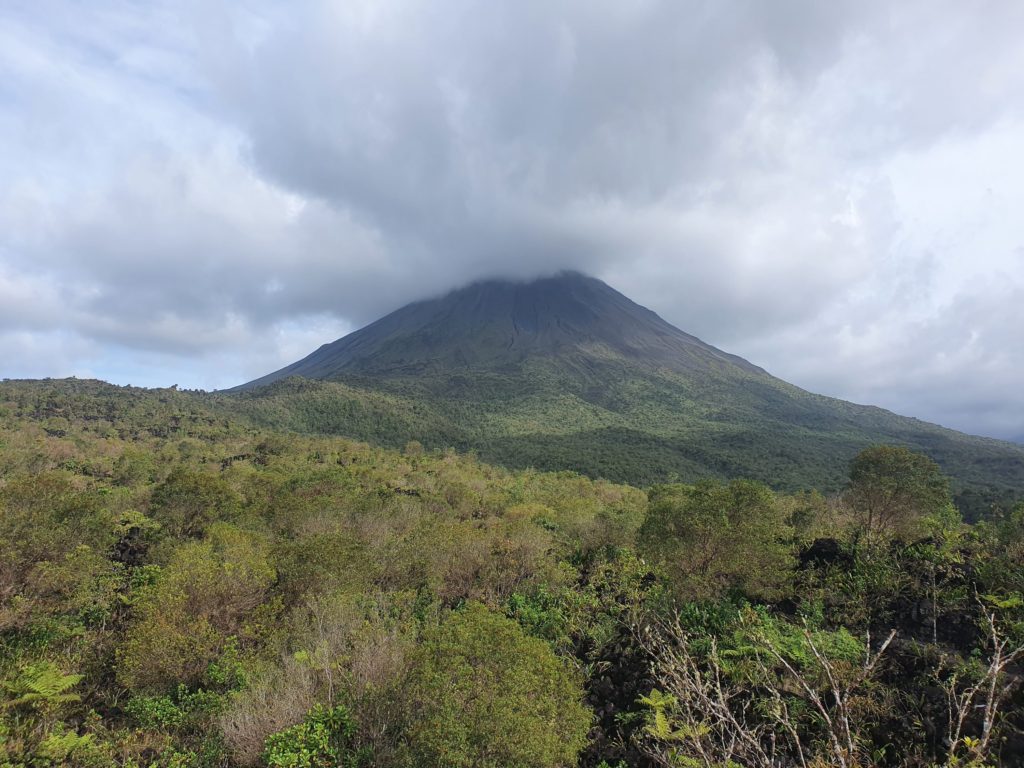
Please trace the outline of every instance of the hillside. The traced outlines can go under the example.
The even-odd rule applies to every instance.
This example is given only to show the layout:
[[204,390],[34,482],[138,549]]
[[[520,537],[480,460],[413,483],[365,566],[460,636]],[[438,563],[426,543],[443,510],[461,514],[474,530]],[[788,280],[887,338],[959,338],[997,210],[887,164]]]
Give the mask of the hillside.
[[488,280],[442,297],[409,305],[279,371],[239,387],[220,401],[263,425],[351,436],[398,446],[412,438],[426,445],[475,449],[485,459],[510,466],[567,469],[624,482],[646,484],[674,477],[689,480],[702,476],[751,477],[781,488],[815,487],[828,491],[840,488],[850,459],[864,446],[882,442],[900,443],[928,453],[954,478],[958,492],[980,509],[991,499],[1024,490],[1024,447],[967,435],[879,409],[816,395],[784,382],[751,363],[713,347],[676,328],[598,280],[571,273],[527,283]]
[[[864,452],[842,500],[812,493],[781,494],[746,479],[638,489],[563,472],[509,471],[451,451],[390,450],[337,438],[255,428],[249,418],[227,412],[238,399],[67,380],[0,383],[0,766],[101,768],[449,768],[454,765],[604,768],[702,764],[883,766],[1024,764],[1024,678],[1001,662],[1024,655],[1024,505],[973,527],[951,515],[946,482],[929,459],[886,447]],[[335,418],[383,430],[416,416],[388,396],[348,393]],[[342,384],[305,382],[278,393],[288,404],[342,401]],[[898,514],[880,521],[869,513],[879,483],[901,487]],[[854,746],[839,761],[833,750],[838,722]],[[833,679],[856,693],[852,700],[836,694]],[[960,737],[946,738],[948,722],[960,722]],[[978,712],[993,713],[989,731]]]

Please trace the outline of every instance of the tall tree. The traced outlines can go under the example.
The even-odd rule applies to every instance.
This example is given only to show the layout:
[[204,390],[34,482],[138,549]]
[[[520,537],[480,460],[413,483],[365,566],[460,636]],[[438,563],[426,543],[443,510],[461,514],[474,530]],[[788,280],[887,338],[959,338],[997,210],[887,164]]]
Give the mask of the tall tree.
[[739,480],[727,483],[705,479],[693,485],[664,485],[651,489],[648,515],[640,533],[641,544],[646,553],[662,564],[680,594],[687,598],[702,598],[721,594],[730,589],[739,589],[752,594],[770,594],[785,582],[792,560],[789,544],[792,532],[785,519],[786,515],[769,488],[755,481]]
[[928,457],[901,446],[881,445],[864,449],[852,461],[846,498],[858,528],[870,538],[893,536],[913,536],[919,533],[921,523],[925,517],[941,512],[952,504],[948,480],[934,461]]

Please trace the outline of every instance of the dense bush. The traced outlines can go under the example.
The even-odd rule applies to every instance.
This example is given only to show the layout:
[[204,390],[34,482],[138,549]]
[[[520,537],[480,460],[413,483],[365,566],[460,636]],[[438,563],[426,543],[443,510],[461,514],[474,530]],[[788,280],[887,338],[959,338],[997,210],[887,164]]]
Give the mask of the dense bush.
[[474,602],[448,616],[440,626],[427,632],[415,658],[408,691],[411,708],[408,736],[413,766],[455,768],[513,766],[525,768],[551,768],[572,764],[585,744],[592,716],[582,702],[583,694],[580,678],[544,642],[525,635],[518,625]]
[[360,764],[359,756],[352,750],[351,743],[355,728],[344,707],[339,706],[329,709],[317,705],[308,714],[303,722],[268,737],[264,754],[265,762],[272,768],[354,768]]
[[792,531],[787,524],[785,513],[772,492],[765,486],[751,481],[739,480],[728,483],[706,480],[693,485],[658,486],[651,490],[648,515],[639,536],[643,550],[662,564],[681,595],[690,599],[720,597],[732,589],[758,596],[778,595],[788,582],[794,561],[791,553]]
[[[345,440],[258,429],[224,410],[219,400],[173,391],[114,390],[75,382],[0,385],[0,766],[189,767],[356,765],[377,766],[510,766],[801,765],[909,766],[1023,764],[1024,506],[996,506],[977,526],[964,524],[934,463],[900,448],[872,448],[855,461],[847,489],[782,495],[755,481],[704,479],[641,490],[565,472],[510,471],[428,444],[391,451]],[[329,418],[394,427],[371,402],[365,408],[334,406]],[[395,394],[393,418],[422,418]],[[307,417],[313,418],[325,394],[317,389]]]

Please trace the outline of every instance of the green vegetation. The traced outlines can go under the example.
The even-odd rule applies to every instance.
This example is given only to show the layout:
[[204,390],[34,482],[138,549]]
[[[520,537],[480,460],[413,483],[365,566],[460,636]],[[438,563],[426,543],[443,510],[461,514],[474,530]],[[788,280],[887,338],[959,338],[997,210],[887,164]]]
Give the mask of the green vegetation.
[[831,494],[844,488],[848,463],[863,449],[880,442],[902,445],[932,457],[952,479],[957,499],[971,520],[984,516],[993,504],[1004,504],[1024,496],[1024,449],[998,441],[965,435],[877,409],[814,395],[763,374],[715,370],[685,375],[663,370],[650,373],[609,357],[576,361],[535,361],[503,367],[501,371],[467,370],[457,376],[427,372],[411,376],[370,377],[346,375],[332,381],[283,380],[253,391],[208,396],[218,409],[265,428],[344,436],[397,448],[414,439],[429,449],[473,450],[486,461],[512,467],[557,471],[568,469],[585,475],[645,486],[675,480],[745,477],[788,492],[812,487]]
[[901,445],[930,456],[953,481],[958,503],[971,521],[1024,493],[1024,447],[970,436],[886,411],[811,394],[676,328],[603,283],[575,272],[523,283],[495,280],[473,284],[440,298],[408,305],[278,371],[241,387],[233,396],[215,398],[223,409],[245,415],[261,426],[308,433],[340,435],[396,447],[415,439],[428,448],[474,449],[483,460],[511,467],[574,472],[641,486],[680,480],[749,478],[786,492],[812,488],[832,494],[845,487],[848,463],[862,450],[876,444]]
[[520,766],[526,768],[573,764],[585,744],[592,716],[582,702],[581,681],[543,640],[528,637],[519,625],[473,602],[427,633],[414,658],[407,694],[415,712],[409,725],[410,748],[417,766],[483,767]]
[[943,476],[939,467],[929,458],[899,446],[876,446],[864,450],[851,462],[849,491],[847,497],[858,524],[868,536],[900,535],[907,537],[921,534],[921,523],[931,516],[939,515],[950,503],[948,479]]
[[[906,448],[876,447],[857,453],[838,492],[771,489],[764,479],[683,478],[644,490],[564,471],[508,470],[397,432],[391,449],[295,431],[294,410],[259,409],[269,395],[207,396],[171,390],[147,391],[72,381],[0,384],[0,767],[457,766],[975,766],[1023,763],[1024,505],[997,504],[980,523],[965,524],[937,465]],[[404,413],[366,394],[360,424]],[[281,396],[294,405],[291,388],[343,386],[284,383]]]
[[267,737],[264,758],[268,766],[275,768],[349,768],[360,765],[360,756],[351,749],[351,740],[356,729],[344,707],[338,706],[328,710],[316,704],[306,716],[303,722]]
[[729,589],[739,589],[748,595],[765,596],[776,593],[785,583],[793,565],[791,547],[793,534],[785,519],[785,513],[769,488],[752,481],[739,480],[726,484],[705,480],[692,485],[659,486],[650,490],[648,513],[639,538],[642,551],[663,568],[684,597],[695,599],[720,597]]

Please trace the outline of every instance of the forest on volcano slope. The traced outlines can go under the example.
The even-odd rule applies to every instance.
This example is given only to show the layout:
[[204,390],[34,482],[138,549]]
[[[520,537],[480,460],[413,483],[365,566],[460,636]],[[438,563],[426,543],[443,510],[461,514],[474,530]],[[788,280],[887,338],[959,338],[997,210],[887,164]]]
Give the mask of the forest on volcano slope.
[[486,461],[514,468],[569,469],[592,477],[639,485],[704,478],[753,478],[780,490],[816,489],[831,494],[844,487],[847,464],[862,449],[877,443],[895,443],[930,455],[952,479],[958,504],[973,521],[995,503],[1005,505],[1024,490],[1024,446],[965,434],[877,408],[813,394],[773,376],[748,361],[710,345],[676,327],[599,280],[570,272],[530,281],[487,280],[405,306],[275,372],[216,396],[219,407],[269,428],[351,437],[397,448],[414,439],[431,448],[473,450]]

